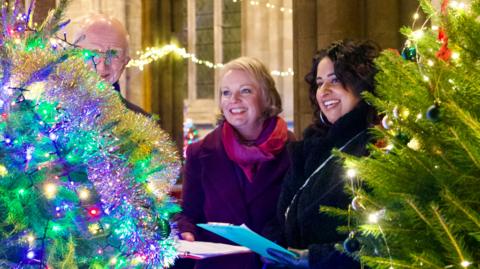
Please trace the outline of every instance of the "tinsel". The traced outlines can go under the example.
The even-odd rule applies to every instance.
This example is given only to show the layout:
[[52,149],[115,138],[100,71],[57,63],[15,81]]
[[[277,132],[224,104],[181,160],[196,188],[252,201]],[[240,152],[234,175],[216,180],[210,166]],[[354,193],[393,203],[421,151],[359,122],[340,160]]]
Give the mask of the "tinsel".
[[84,50],[73,47],[54,36],[55,32],[66,24],[61,15],[68,1],[61,1],[59,8],[51,12],[38,29],[31,29],[31,7],[27,14],[19,14],[17,5],[12,8],[2,2],[2,32],[0,52],[1,75],[0,96],[0,236],[0,267],[37,268],[107,268],[159,268],[171,265],[176,257],[169,217],[179,209],[167,194],[169,187],[176,181],[180,164],[173,144],[165,133],[151,120],[126,109],[115,91],[87,66]]

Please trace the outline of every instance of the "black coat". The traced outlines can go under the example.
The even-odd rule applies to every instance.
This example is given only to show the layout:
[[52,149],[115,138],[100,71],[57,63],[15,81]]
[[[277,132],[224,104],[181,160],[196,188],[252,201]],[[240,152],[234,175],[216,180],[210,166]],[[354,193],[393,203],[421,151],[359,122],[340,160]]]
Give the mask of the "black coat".
[[[346,225],[340,218],[320,213],[319,209],[321,205],[330,206],[347,209],[352,199],[344,191],[347,180],[342,162],[336,157],[329,160],[322,169],[317,172],[303,189],[299,190],[308,178],[331,154],[333,148],[339,149],[350,141],[343,151],[352,155],[361,156],[367,154],[366,145],[368,141],[367,122],[367,106],[362,103],[353,110],[342,117],[325,133],[320,132],[311,127],[305,131],[304,140],[292,143],[289,147],[292,166],[286,176],[279,201],[278,216],[283,225],[285,244],[289,247],[300,249],[309,249],[309,258],[310,268],[326,268],[333,269],[360,268],[359,263],[334,248],[334,244],[343,242],[348,235],[337,233],[337,226]],[[290,205],[287,219],[284,214]],[[297,197],[292,201],[298,191]]]
[[139,113],[147,117],[150,117],[151,115],[140,107],[130,102],[120,94],[120,86],[118,82],[118,81],[111,85],[115,88],[113,89],[118,92],[121,100],[126,107],[130,110],[136,113]]

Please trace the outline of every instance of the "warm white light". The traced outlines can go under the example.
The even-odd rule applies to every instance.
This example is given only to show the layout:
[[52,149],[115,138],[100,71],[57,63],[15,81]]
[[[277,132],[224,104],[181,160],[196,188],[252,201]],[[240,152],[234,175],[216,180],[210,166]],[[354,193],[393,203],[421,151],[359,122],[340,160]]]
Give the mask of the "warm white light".
[[413,15],[413,19],[416,20],[420,17],[418,13],[416,13]]
[[453,52],[452,55],[452,59],[456,60],[459,59],[460,55],[458,52]]
[[471,265],[471,262],[467,261],[462,261],[461,264],[462,267],[466,268]]
[[374,224],[378,223],[379,219],[379,218],[378,214],[374,213],[373,213],[368,216],[368,220],[369,222]]
[[90,194],[90,192],[86,189],[82,189],[79,193],[79,198],[82,200],[87,200],[89,198]]
[[417,114],[416,118],[419,119],[421,119],[423,117],[422,113],[418,113],[420,114]]
[[111,265],[115,265],[117,263],[117,259],[118,258],[115,257],[111,258],[110,263]]
[[34,242],[35,238],[34,236],[30,234],[31,235],[27,235],[26,240],[31,244]]
[[54,198],[57,192],[57,186],[53,183],[46,183],[44,187],[45,195],[48,199],[50,199]]
[[420,149],[421,147],[421,145],[417,138],[413,138],[408,142],[407,146],[412,149],[416,151]]
[[378,223],[381,218],[385,215],[385,209],[383,209],[376,212],[372,212],[374,213],[369,214],[368,218],[368,222],[372,224],[374,224]]
[[423,78],[424,81],[427,82],[430,80],[429,77],[424,75]]
[[412,34],[412,36],[414,40],[418,40],[422,38],[424,34],[425,33],[421,30],[416,30],[418,31],[414,31]]
[[350,167],[347,171],[347,176],[350,178],[354,178],[356,176],[357,172],[355,169],[351,168]]
[[440,28],[436,25],[432,25],[431,29],[434,31],[438,31],[439,29]]
[[434,64],[435,63],[431,60],[428,60],[427,63],[429,66],[433,66]]
[[387,151],[391,151],[394,147],[394,145],[393,144],[388,144],[385,148]]
[[451,1],[453,2],[450,2],[449,6],[455,9],[464,9],[466,8],[466,4],[462,2],[455,1]]

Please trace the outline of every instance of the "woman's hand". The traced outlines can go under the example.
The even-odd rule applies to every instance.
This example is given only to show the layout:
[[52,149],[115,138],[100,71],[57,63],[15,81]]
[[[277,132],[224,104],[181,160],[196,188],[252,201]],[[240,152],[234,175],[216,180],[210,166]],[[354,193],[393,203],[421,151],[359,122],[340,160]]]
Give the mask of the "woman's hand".
[[267,249],[268,254],[275,258],[275,265],[281,265],[285,266],[289,268],[298,269],[308,269],[309,267],[308,254],[308,250],[304,250],[292,249],[290,248],[288,249],[298,255],[294,256],[288,253],[274,249],[270,248]]
[[180,234],[181,238],[181,239],[192,242],[193,241],[195,241],[195,237],[194,237],[193,233],[189,232],[185,232]]

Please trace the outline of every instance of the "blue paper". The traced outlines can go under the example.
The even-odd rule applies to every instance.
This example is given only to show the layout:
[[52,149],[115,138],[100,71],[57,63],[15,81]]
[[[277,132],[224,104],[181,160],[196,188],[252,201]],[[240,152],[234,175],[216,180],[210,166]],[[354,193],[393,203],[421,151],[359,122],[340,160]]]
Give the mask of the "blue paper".
[[267,253],[267,249],[270,248],[296,256],[294,253],[286,249],[262,236],[256,233],[250,229],[244,224],[240,225],[241,226],[223,223],[210,223],[206,224],[196,224],[200,227],[214,233],[238,244],[244,246],[261,255],[262,256],[272,260],[276,260],[275,258]]

